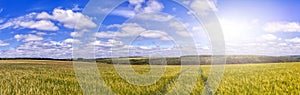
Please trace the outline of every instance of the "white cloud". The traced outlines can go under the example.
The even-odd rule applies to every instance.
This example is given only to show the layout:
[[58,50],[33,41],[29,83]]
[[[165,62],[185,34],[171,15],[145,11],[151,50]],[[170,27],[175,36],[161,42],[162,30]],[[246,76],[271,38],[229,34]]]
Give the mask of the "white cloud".
[[269,55],[273,56],[282,55],[299,54],[300,52],[299,50],[300,48],[299,46],[300,40],[299,36],[291,39],[283,39],[279,37],[281,36],[277,36],[273,34],[263,34],[263,35],[249,39],[245,40],[243,39],[232,41],[226,41],[226,49],[227,54],[231,54],[256,55]]
[[83,33],[81,32],[72,32],[69,34],[73,37],[78,37],[82,36]]
[[[68,28],[83,29],[93,28],[97,26],[96,25],[92,20],[90,17],[86,16],[81,13],[77,12],[73,12],[72,10],[65,10],[56,8],[56,9],[53,10],[52,15],[49,14],[45,12],[43,12],[37,15],[37,18],[40,19],[50,19],[58,21],[61,23],[63,23],[64,26]],[[79,22],[81,23],[77,23],[77,21]]]
[[[161,11],[164,7],[163,4],[162,4],[156,0],[151,0],[147,1],[145,5],[141,5],[146,2],[144,1],[146,0],[128,0],[130,5],[129,7],[131,8],[132,7],[135,9],[131,10],[119,8],[115,10],[113,10],[111,14],[114,15],[122,16],[125,17],[130,18],[134,17],[138,14],[149,13],[153,13]],[[162,16],[158,16],[154,15],[155,16],[140,15],[140,17],[141,19],[146,18],[148,20],[150,20],[154,18],[151,17],[155,17],[154,19],[156,20],[160,20],[158,19],[163,17]],[[148,18],[150,17],[151,19]],[[164,20],[163,18],[162,20]]]
[[80,9],[78,4],[73,4],[73,8],[72,9],[73,11],[77,11],[82,10],[81,7]]
[[0,26],[0,30],[5,29],[9,27],[13,26],[15,25],[11,22],[7,22],[9,23],[5,23],[1,25]]
[[142,3],[146,0],[128,0],[130,4],[135,5],[137,5]]
[[150,13],[157,12],[161,11],[164,7],[162,3],[161,3],[156,0],[149,0],[147,1],[145,6],[143,8],[142,3],[146,2],[144,1],[146,0],[129,0],[130,5],[134,6],[134,11],[138,13]]
[[66,39],[62,42],[64,43],[69,44],[75,43],[77,44],[81,43],[81,41],[77,39],[73,39],[69,38],[70,39]]
[[31,41],[40,41],[44,39],[43,37],[36,35],[30,34],[26,35],[18,34],[13,37],[18,41],[28,42]]
[[129,18],[133,17],[137,14],[135,12],[130,10],[119,9],[117,10],[112,11],[111,15],[112,14],[113,15],[121,16]]
[[153,48],[146,46],[139,46],[138,48],[145,50],[151,50]]
[[7,46],[11,44],[7,43],[6,43],[0,40],[0,46]]
[[35,34],[40,36],[49,35],[54,35],[50,33],[51,34],[44,33],[46,32],[35,31],[32,31],[28,33]]
[[109,25],[105,28],[109,28],[107,29],[112,28],[119,28],[123,26],[119,24],[111,24],[113,25]]
[[[71,10],[65,10],[57,8],[53,10],[52,14],[48,14],[47,12],[35,13],[35,12],[22,16],[15,18],[10,19],[5,23],[0,25],[0,30],[5,29],[11,27],[16,29],[17,28],[27,28],[40,30],[51,31],[55,31],[59,30],[59,26],[58,28],[52,21],[56,21],[60,23],[57,25],[62,25],[67,28],[73,28],[78,29],[82,32],[72,32],[71,35],[73,37],[78,37],[88,31],[87,29],[96,27],[96,25],[92,20],[91,18],[79,12],[74,12]],[[77,21],[80,21],[80,23],[77,23]]]
[[278,43],[278,46],[288,46],[288,44],[286,43]]
[[163,4],[162,4],[155,0],[149,0],[146,5],[148,5],[144,8],[144,12],[147,13],[157,12],[161,11],[164,7]]
[[146,1],[144,0],[128,0],[130,4],[135,6],[134,9],[134,11],[138,12],[141,11],[142,3]]
[[[216,6],[216,2],[218,1],[214,0],[194,0],[190,5],[191,9],[192,9],[197,13],[199,13],[199,15],[208,15],[208,13],[212,11],[216,11],[218,10]],[[193,12],[188,12],[191,13]]]
[[190,32],[184,31],[176,31],[176,35],[177,34],[183,37],[190,37],[192,36],[188,33]]
[[169,26],[174,28],[178,30],[179,31],[181,31],[186,30],[184,25],[178,22],[173,21],[173,22],[170,23]]
[[196,32],[203,31],[204,30],[202,26],[194,26],[193,28],[192,26],[192,31],[198,31]]
[[25,42],[25,43],[19,46],[18,46],[14,49],[12,49],[4,51],[3,52],[0,56],[1,57],[14,57],[12,58],[19,57],[27,57],[50,58],[71,58],[72,56],[72,48],[71,44],[65,44],[62,42],[50,41],[50,42],[32,41],[28,41],[30,42]]
[[44,35],[47,35],[47,33],[43,32],[36,32],[37,35],[42,35],[40,36]]
[[156,30],[149,30],[147,31],[146,31],[140,34],[141,37],[150,38],[161,38],[168,35],[167,34],[167,33],[162,31]]
[[112,38],[118,33],[114,32],[110,32],[106,31],[107,32],[99,32],[95,33],[95,36],[99,38]]
[[163,15],[159,14],[151,13],[148,14],[148,13],[144,14],[140,14],[136,15],[136,18],[144,20],[150,20],[162,22],[168,21],[174,18],[174,16],[168,15]]
[[121,36],[122,38],[122,36],[126,37],[129,36],[133,36],[145,31],[147,29],[145,29],[139,25],[135,23],[125,23],[121,28],[121,33],[119,34],[117,34],[117,36]]
[[53,17],[46,12],[42,12],[40,13],[35,17],[39,19],[42,18],[49,18]]
[[264,31],[269,32],[300,32],[300,24],[297,22],[273,22],[269,23],[266,23],[263,28]]
[[176,33],[175,31],[176,34],[181,36],[184,37],[191,37],[191,36],[188,31],[186,31],[185,25],[182,24],[178,22],[172,22],[168,25],[171,27],[176,29]]
[[[113,10],[111,14],[125,17],[130,18],[134,17],[138,14],[149,13],[154,13],[159,12],[164,8],[163,4],[159,2],[156,0],[148,0],[146,3],[145,0],[128,0],[130,5],[129,8],[131,9],[132,7],[135,9],[131,10],[126,9],[122,8],[119,8],[115,10]],[[155,16],[151,15],[153,16],[142,15],[142,17],[140,14],[141,18],[147,18],[147,20],[152,20],[148,18],[151,17],[156,17],[153,19],[158,20],[160,19],[158,18],[162,18],[162,16],[158,16],[154,15]],[[145,3],[145,5],[142,4]],[[162,20],[164,20],[163,18]]]
[[112,38],[116,37],[114,38],[131,37],[138,37],[138,36],[146,38],[160,38],[162,40],[170,40],[170,38],[166,32],[165,31],[155,30],[148,30],[135,23],[126,23],[122,25],[113,25],[108,27],[116,27],[120,28],[120,31],[118,32],[113,31],[99,32],[95,33],[95,36],[98,38]]
[[297,38],[290,39],[286,39],[287,42],[296,43],[300,43],[300,38],[296,37]]
[[92,43],[92,45],[94,45],[98,47],[120,47],[124,45],[122,41],[114,40],[115,39],[110,39],[106,42],[104,42],[99,40]]
[[11,27],[16,28],[27,28],[40,30],[53,31],[59,30],[59,28],[52,22],[48,20],[35,20],[35,15],[36,17],[37,13],[33,13],[35,12],[22,16],[15,18],[10,19],[5,23],[1,25],[0,24],[0,29],[3,29]]
[[271,41],[276,40],[281,40],[281,38],[279,38],[276,36],[272,34],[265,34],[267,35],[262,35],[262,39],[265,40]]
[[25,28],[29,28],[33,29],[42,30],[55,31],[59,29],[58,27],[54,25],[55,24],[50,21],[46,20],[41,20],[39,21],[33,21],[23,22],[19,21],[15,22],[15,23],[17,27],[20,26]]
[[174,41],[174,38],[173,38],[169,36],[164,36],[160,38],[160,40],[165,41]]
[[122,25],[121,24],[121,28],[119,32],[97,32],[95,35],[96,37],[101,38],[111,38],[115,36],[116,37],[125,37],[134,36],[138,36],[138,34],[143,32],[147,30],[145,29],[139,25],[135,23],[126,23]]
[[191,2],[191,0],[183,0],[182,3],[186,5],[189,5]]

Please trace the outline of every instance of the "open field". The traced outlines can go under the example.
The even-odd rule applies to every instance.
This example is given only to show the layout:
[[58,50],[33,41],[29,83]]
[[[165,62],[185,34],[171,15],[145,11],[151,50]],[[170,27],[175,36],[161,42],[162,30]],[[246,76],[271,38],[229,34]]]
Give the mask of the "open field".
[[[72,63],[67,61],[52,61],[30,60],[0,60],[0,95],[23,94],[70,94],[74,95],[83,93],[76,79]],[[283,94],[289,94],[300,95],[300,63],[295,62],[293,63],[282,63],[260,64],[247,64],[225,65],[225,73],[219,88],[216,93],[221,95],[228,94],[230,95],[235,94],[257,95],[274,94],[282,95]],[[177,77],[180,70],[180,66],[167,66],[166,71],[160,80],[154,84],[149,86],[136,86],[128,83],[120,77],[112,65],[104,64],[99,64],[98,67],[101,74],[107,85],[115,92],[122,95],[127,94],[164,94],[170,90],[171,90],[175,83],[176,83],[174,79]],[[198,94],[202,92],[204,84],[202,79],[199,75],[198,81],[192,94]],[[140,73],[145,73],[149,71],[149,66],[145,65],[134,65],[134,70]],[[204,80],[207,76],[210,69],[210,65],[201,66],[204,74]],[[168,83],[172,85],[165,85]]]

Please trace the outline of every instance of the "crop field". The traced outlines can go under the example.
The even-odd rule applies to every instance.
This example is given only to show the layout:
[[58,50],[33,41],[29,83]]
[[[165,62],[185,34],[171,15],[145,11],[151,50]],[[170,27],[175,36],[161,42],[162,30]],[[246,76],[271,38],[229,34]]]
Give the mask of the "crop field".
[[[26,95],[30,94],[47,95],[49,94],[78,95],[84,94],[76,78],[72,62],[66,61],[28,60],[0,60],[0,95]],[[293,63],[280,63],[258,64],[244,64],[226,65],[224,75],[216,94],[219,95],[231,95],[235,94],[244,95],[283,95],[287,94],[292,95],[300,95],[300,63],[295,62]],[[98,64],[99,72],[107,85],[117,94],[124,95],[130,95],[135,94],[142,95],[159,94],[157,95],[165,94],[172,89],[176,83],[176,78],[181,70],[180,66],[172,65],[167,66],[165,72],[157,82],[148,86],[139,86],[128,83],[128,82],[120,77],[113,65],[105,64]],[[210,70],[210,65],[199,66],[205,76],[198,76],[197,81],[192,92],[192,95],[196,95],[201,94],[204,87],[203,79],[207,78]],[[150,71],[150,66],[146,65],[134,65],[133,67],[136,72],[143,74]]]

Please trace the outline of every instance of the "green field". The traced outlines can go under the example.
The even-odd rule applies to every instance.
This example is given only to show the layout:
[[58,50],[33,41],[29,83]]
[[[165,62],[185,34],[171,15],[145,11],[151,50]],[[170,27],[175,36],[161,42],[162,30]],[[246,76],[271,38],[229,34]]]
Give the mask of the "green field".
[[[34,94],[45,95],[52,94],[75,95],[83,93],[75,76],[72,62],[62,61],[47,61],[25,60],[0,60],[0,95],[12,95]],[[226,65],[225,68],[224,76],[216,93],[222,95],[224,94],[229,95],[237,94],[248,95],[285,95],[285,94],[292,95],[300,95],[300,63],[272,63],[270,64],[252,64],[230,65]],[[180,66],[167,66],[166,71],[160,80],[154,84],[149,86],[137,86],[128,83],[120,77],[112,65],[104,64],[98,64],[98,67],[101,74],[106,83],[115,93],[123,95],[128,94],[141,94],[145,95],[154,94],[165,94],[177,83],[173,81],[177,77],[180,70]],[[202,79],[199,75],[198,81],[192,94],[196,95],[202,92],[204,84]],[[149,71],[149,66],[145,65],[134,65],[134,70],[140,73],[145,73]],[[201,66],[205,77],[207,77],[210,69],[210,65]],[[165,85],[168,83],[172,85]]]

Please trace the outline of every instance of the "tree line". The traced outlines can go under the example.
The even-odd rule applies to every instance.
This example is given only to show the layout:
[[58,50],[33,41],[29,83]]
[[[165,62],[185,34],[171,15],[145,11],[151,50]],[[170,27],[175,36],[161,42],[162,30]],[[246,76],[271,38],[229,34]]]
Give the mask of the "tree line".
[[[146,57],[141,57],[137,56],[133,57],[128,57],[110,58],[106,58],[86,59],[82,58],[72,59],[64,59],[44,58],[0,58],[0,60],[47,60],[66,61],[77,61],[92,62],[96,61],[97,63],[112,64],[122,64],[141,65],[151,64],[158,65],[194,65],[198,64],[207,65],[211,64],[213,56],[209,55],[200,55],[198,56],[185,56],[177,57],[157,58],[152,58],[150,59]],[[300,62],[300,56],[267,56],[249,55],[227,55],[222,57],[226,60],[226,64],[239,64],[258,63],[274,63],[293,62]]]

